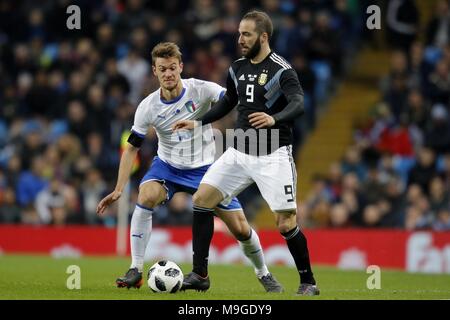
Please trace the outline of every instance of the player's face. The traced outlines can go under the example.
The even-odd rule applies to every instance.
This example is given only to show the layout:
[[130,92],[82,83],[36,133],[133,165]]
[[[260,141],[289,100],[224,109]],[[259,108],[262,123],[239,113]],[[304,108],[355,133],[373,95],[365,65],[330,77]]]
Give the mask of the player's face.
[[261,48],[261,39],[260,35],[256,30],[256,25],[254,21],[249,19],[245,19],[240,22],[239,29],[240,36],[239,37],[239,43],[242,53],[246,58],[251,59],[255,57],[260,52]]
[[178,84],[181,79],[181,75],[183,64],[175,57],[168,58],[156,58],[155,62],[155,66],[153,66],[153,71],[156,77],[158,78],[160,86],[164,89],[168,90],[172,90],[176,88]]

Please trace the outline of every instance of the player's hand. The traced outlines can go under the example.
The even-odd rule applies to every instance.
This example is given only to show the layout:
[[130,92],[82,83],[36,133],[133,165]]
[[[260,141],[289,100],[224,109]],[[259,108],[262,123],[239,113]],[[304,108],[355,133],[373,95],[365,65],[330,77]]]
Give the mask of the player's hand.
[[273,117],[265,113],[261,112],[256,112],[254,113],[253,113],[248,116],[250,124],[257,129],[258,129],[266,127],[271,127],[275,125],[275,121]]
[[185,130],[189,130],[193,129],[198,126],[198,121],[192,120],[179,120],[181,121],[177,121],[172,127],[172,130],[175,131],[183,129]]
[[107,207],[111,204],[119,199],[122,193],[123,192],[115,191],[114,191],[108,195],[101,200],[97,207],[96,213],[100,215],[103,214]]

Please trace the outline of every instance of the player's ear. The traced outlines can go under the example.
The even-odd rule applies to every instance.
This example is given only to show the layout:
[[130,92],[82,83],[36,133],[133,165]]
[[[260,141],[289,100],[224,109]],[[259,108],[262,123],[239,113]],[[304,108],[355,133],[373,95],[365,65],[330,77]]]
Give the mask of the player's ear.
[[184,66],[182,62],[181,61],[179,65],[180,67],[180,74],[183,70],[183,68]]
[[153,64],[152,66],[152,70],[154,75],[157,76],[156,69],[156,68]]
[[261,42],[263,43],[267,42],[268,44],[268,34],[265,32],[263,32],[260,37]]

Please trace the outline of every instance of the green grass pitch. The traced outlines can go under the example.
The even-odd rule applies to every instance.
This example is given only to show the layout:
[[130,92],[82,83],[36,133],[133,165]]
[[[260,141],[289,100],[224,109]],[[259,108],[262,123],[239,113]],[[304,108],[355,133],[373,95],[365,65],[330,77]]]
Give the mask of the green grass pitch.
[[[321,295],[317,297],[299,297],[295,295],[298,285],[298,277],[295,269],[281,266],[270,266],[271,271],[285,287],[285,292],[281,294],[266,294],[257,280],[250,266],[240,265],[211,265],[209,270],[212,284],[210,290],[204,293],[192,292],[180,292],[173,294],[157,294],[150,291],[146,284],[139,289],[117,289],[114,284],[116,277],[122,275],[128,268],[130,259],[111,257],[86,257],[78,259],[55,259],[45,256],[13,255],[2,255],[0,259],[0,299],[65,299],[100,299],[167,300],[171,299],[180,300],[231,300],[235,299],[252,300],[279,300],[308,299],[345,300],[351,299],[364,300],[417,299],[450,299],[450,275],[435,275],[415,274],[381,269],[381,289],[368,290],[366,286],[367,277],[371,276],[364,271],[344,271],[328,267],[314,266],[315,275],[321,290]],[[81,290],[69,290],[66,286],[67,277],[71,276],[65,272],[70,265],[78,265],[81,270]],[[181,264],[183,272],[190,272],[190,265]]]

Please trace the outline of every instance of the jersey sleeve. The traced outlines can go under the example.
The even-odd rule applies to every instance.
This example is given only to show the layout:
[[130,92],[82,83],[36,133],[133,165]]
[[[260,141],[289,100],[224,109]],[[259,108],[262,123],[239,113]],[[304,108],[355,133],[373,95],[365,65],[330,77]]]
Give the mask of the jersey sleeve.
[[143,100],[139,105],[136,111],[133,125],[131,129],[135,134],[142,138],[146,136],[148,129],[151,125],[150,112],[148,112],[148,107],[147,100]]
[[215,103],[222,98],[226,91],[226,89],[219,85],[213,82],[205,81],[200,81],[202,82],[201,87],[201,95],[207,98],[209,102]]
[[304,96],[303,91],[298,79],[297,74],[293,69],[287,69],[282,72],[279,82],[282,91],[288,103],[283,110],[273,115],[272,116],[276,122],[287,122],[292,121],[304,113]]
[[234,107],[238,102],[237,83],[236,72],[234,68],[233,69],[234,63],[229,69],[226,84],[226,95],[230,104]]
[[297,74],[294,69],[288,69],[284,71],[283,71],[280,78],[280,86],[283,93],[286,98],[288,98],[288,97],[296,94],[300,95],[304,95],[304,93],[298,78]]

